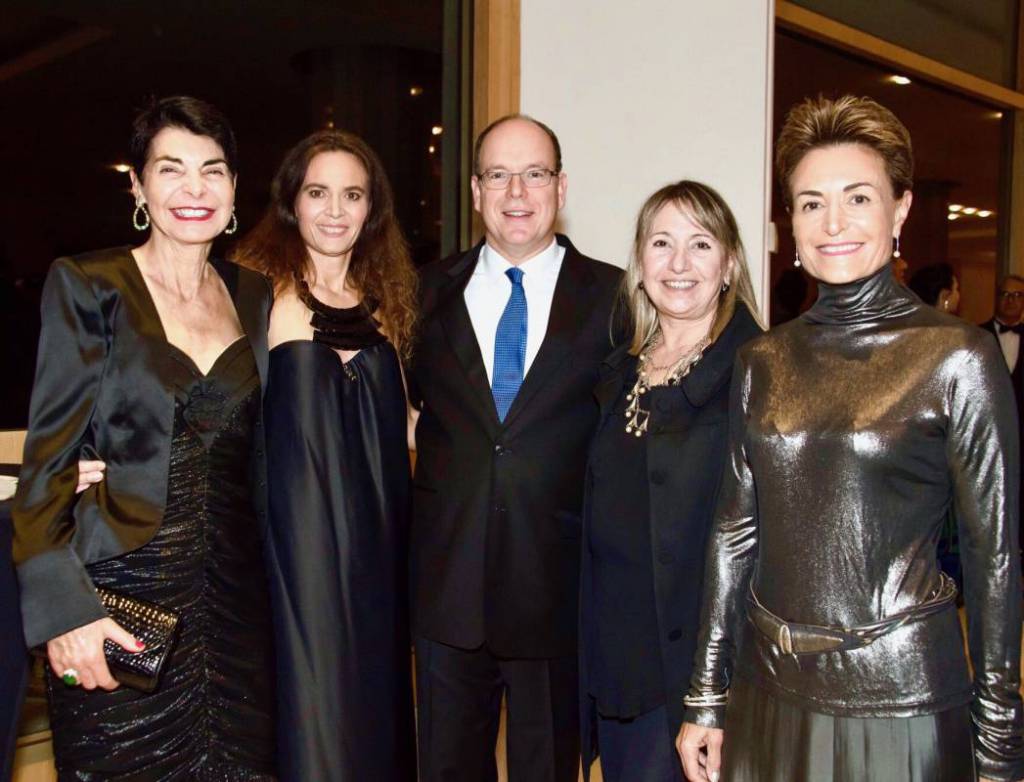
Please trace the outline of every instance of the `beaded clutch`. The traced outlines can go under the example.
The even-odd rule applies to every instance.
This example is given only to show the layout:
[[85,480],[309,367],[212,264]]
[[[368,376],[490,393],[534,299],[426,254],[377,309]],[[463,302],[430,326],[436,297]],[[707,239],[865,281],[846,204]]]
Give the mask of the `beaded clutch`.
[[97,593],[105,609],[110,617],[132,635],[146,644],[142,652],[130,652],[109,639],[104,642],[105,657],[112,676],[121,684],[145,692],[151,692],[156,689],[164,666],[173,646],[179,620],[178,614],[149,602],[98,587]]

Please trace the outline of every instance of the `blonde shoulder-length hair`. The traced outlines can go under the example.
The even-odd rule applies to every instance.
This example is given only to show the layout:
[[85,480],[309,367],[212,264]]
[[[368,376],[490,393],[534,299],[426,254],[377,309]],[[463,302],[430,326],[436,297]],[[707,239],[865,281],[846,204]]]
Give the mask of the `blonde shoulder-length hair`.
[[629,353],[638,355],[659,330],[658,312],[641,286],[643,253],[655,216],[666,204],[673,204],[722,245],[729,268],[727,289],[719,293],[716,315],[709,334],[710,343],[716,341],[733,316],[737,301],[742,302],[756,321],[764,328],[758,310],[742,242],[734,215],[719,193],[709,186],[695,181],[685,180],[663,187],[649,197],[639,212],[631,257],[623,277],[620,301],[625,305],[628,323],[633,327]]

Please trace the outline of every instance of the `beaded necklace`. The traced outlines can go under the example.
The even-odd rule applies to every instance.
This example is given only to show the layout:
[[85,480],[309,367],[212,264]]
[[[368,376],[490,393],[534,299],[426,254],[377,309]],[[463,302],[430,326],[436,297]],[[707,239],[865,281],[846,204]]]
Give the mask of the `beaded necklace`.
[[661,342],[660,330],[648,343],[640,353],[638,364],[637,380],[626,398],[628,403],[625,413],[626,421],[626,432],[641,438],[647,431],[650,410],[642,408],[640,400],[651,389],[650,376],[651,370],[658,371],[666,369],[671,370],[660,385],[672,386],[676,385],[689,374],[692,369],[699,361],[710,342],[710,338],[706,336],[681,354],[681,356],[669,365],[661,366],[652,365],[651,356],[653,351]]

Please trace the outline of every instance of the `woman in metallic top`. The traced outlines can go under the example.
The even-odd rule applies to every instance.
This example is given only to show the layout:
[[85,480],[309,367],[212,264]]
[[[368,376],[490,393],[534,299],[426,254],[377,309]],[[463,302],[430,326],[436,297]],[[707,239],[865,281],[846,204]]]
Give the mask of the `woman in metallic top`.
[[[709,544],[701,632],[678,746],[689,780],[818,782],[864,780],[949,782],[1020,779],[1024,774],[1019,666],[1021,622],[1018,546],[1018,446],[1012,388],[992,336],[925,304],[894,281],[889,265],[911,204],[912,156],[908,131],[888,110],[868,99],[810,100],[791,110],[778,142],[777,167],[792,218],[799,262],[819,283],[819,299],[809,312],[741,348],[733,375],[730,448],[717,515]],[[952,585],[936,565],[936,541],[949,509],[956,514],[961,542],[973,681],[968,674]]]

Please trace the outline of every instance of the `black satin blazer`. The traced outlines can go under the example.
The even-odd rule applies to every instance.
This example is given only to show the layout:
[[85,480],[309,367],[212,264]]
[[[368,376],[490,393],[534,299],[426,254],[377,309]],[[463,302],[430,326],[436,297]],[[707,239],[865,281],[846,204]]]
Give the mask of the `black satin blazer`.
[[[132,254],[127,247],[103,250],[53,262],[42,295],[42,326],[23,465],[13,506],[15,534],[13,552],[18,575],[26,643],[31,647],[106,615],[83,565],[117,556],[145,545],[160,527],[165,509],[174,413],[172,358],[158,313]],[[253,350],[261,383],[265,387],[268,361],[267,332],[272,290],[264,276],[224,261],[211,262],[224,281]],[[255,508],[262,528],[266,515],[266,472],[261,419],[252,460]],[[107,462],[106,479],[76,496],[79,459],[100,456]]]

